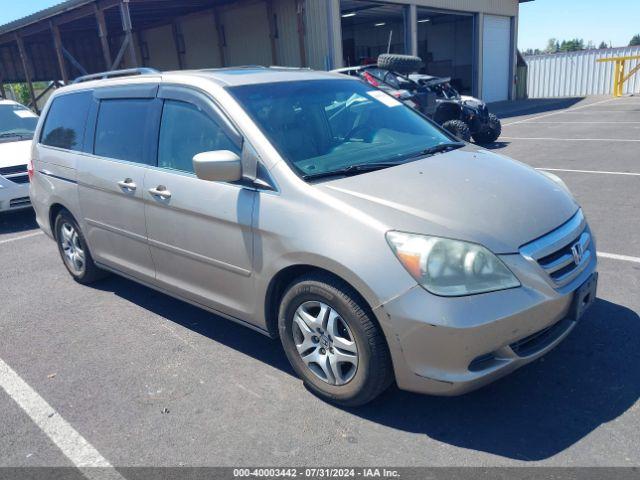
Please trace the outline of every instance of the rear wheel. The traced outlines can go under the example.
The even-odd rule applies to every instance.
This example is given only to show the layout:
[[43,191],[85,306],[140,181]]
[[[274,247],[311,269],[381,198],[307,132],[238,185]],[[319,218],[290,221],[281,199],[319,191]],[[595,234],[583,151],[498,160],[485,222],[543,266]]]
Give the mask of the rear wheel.
[[477,144],[486,144],[495,142],[499,137],[501,133],[501,122],[495,114],[489,114],[489,127],[481,132],[476,133],[473,137]]
[[71,214],[67,210],[62,210],[56,218],[54,226],[56,240],[61,257],[65,266],[74,279],[80,283],[85,284],[92,283],[106,276],[106,272],[98,268],[93,261],[92,257],[83,235],[77,223]]
[[280,337],[286,354],[296,372],[313,392],[325,399],[344,406],[357,406],[369,402],[387,388],[393,381],[391,362],[383,333],[373,319],[373,315],[354,290],[346,284],[328,275],[319,274],[301,277],[289,287],[282,299],[279,314],[279,325]]
[[471,135],[470,130],[467,124],[460,120],[450,120],[442,124],[442,127],[463,141],[468,142],[471,140]]

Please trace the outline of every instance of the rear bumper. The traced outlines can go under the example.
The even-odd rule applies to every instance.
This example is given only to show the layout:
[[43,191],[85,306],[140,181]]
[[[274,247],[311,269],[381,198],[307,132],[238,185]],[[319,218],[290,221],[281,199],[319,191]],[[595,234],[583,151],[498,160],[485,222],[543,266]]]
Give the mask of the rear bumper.
[[0,176],[0,212],[3,212],[23,209],[31,207],[31,202],[29,196],[29,183],[17,184]]
[[591,263],[572,283],[571,288],[558,292],[538,270],[521,255],[508,255],[501,257],[522,283],[521,287],[502,291],[465,297],[449,298],[435,296],[418,286],[377,308],[375,312],[381,322],[385,322],[397,383],[401,389],[436,395],[459,395],[483,386],[546,354],[561,342],[576,327],[577,322],[568,317],[575,290],[596,271],[595,245]]

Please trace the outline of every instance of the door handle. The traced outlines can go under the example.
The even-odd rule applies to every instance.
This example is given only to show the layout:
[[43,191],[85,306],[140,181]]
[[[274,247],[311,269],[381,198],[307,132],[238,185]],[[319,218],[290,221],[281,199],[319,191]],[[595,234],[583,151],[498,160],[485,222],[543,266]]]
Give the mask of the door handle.
[[164,185],[160,185],[156,187],[149,189],[148,192],[152,195],[156,197],[159,197],[163,199],[168,199],[171,197],[171,193]]
[[133,181],[131,178],[126,178],[125,180],[119,181],[117,182],[118,186],[125,190],[134,191],[136,190],[137,186]]

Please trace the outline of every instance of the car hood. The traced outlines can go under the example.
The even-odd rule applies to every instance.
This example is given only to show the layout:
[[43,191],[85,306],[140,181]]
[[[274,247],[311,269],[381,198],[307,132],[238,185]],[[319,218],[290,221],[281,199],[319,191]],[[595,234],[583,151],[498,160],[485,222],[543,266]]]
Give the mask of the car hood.
[[31,140],[24,141],[6,142],[0,144],[0,168],[10,167],[20,165],[26,165],[30,157],[31,147]]
[[339,179],[316,185],[336,199],[349,204],[390,229],[441,236],[479,243],[498,254],[515,253],[523,245],[558,227],[572,217],[580,207],[565,189],[531,167],[497,154],[468,146],[462,149],[429,157],[402,165],[364,174]]

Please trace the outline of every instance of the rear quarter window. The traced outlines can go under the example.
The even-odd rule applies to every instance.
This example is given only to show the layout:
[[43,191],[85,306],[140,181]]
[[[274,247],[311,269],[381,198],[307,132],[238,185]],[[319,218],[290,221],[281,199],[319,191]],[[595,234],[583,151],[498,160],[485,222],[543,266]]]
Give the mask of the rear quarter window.
[[82,151],[84,140],[85,128],[92,99],[92,93],[88,91],[86,92],[73,93],[60,96],[54,99],[46,118],[40,140],[43,145],[75,151]]

